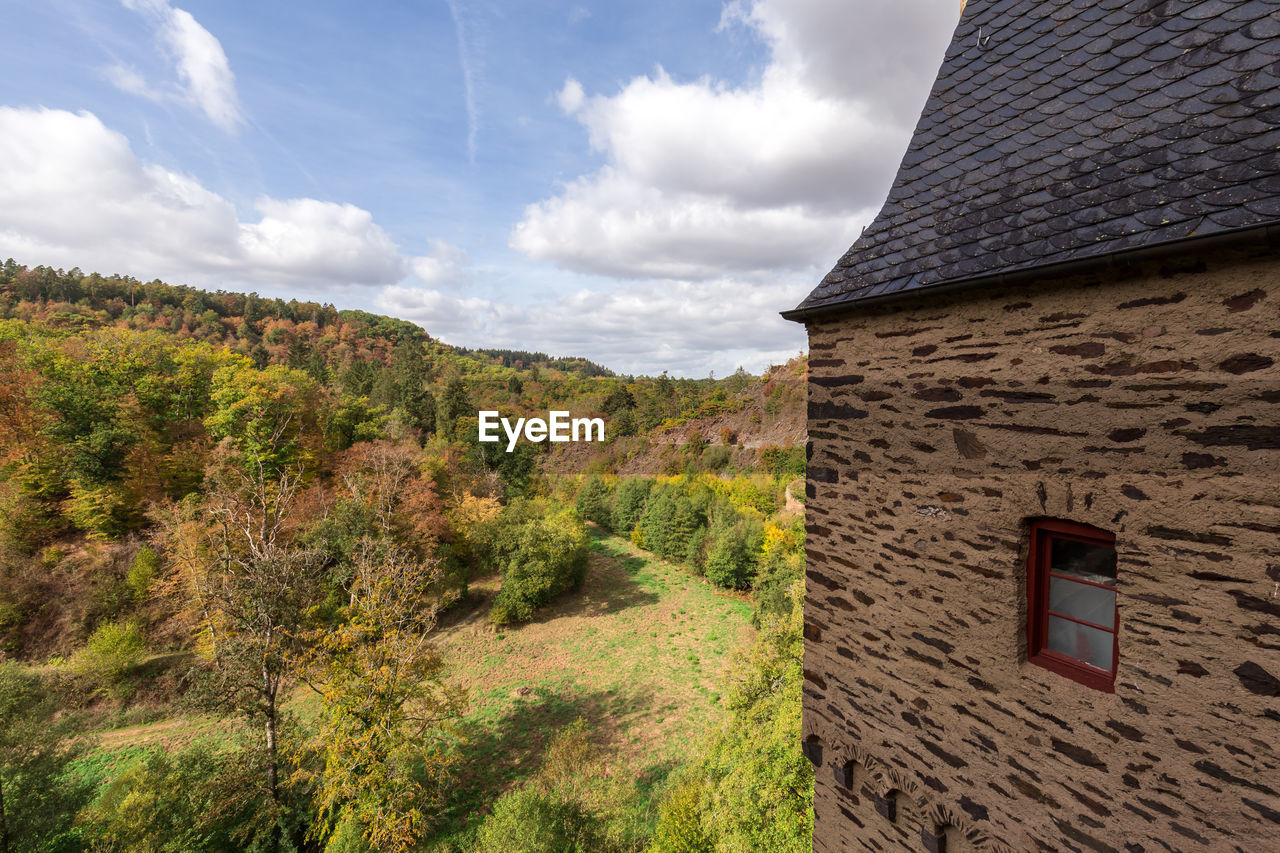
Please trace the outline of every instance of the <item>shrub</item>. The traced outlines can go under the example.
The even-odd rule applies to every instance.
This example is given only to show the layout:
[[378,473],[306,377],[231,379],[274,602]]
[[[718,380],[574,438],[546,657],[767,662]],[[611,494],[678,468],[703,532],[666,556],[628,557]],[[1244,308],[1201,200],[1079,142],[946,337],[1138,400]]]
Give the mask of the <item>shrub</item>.
[[0,483],[0,543],[23,553],[30,553],[58,534],[63,526],[61,518],[36,494],[22,484]]
[[700,430],[695,429],[691,429],[686,436],[685,448],[685,452],[694,457],[700,456],[707,445],[706,441]]
[[713,841],[701,824],[700,781],[696,776],[683,779],[670,790],[660,805],[658,826],[650,849],[651,853],[714,853]]
[[329,838],[324,849],[324,853],[373,853],[373,849],[363,835],[363,831],[359,820],[349,815],[345,815],[339,821],[333,833]]
[[585,577],[588,555],[588,536],[575,512],[569,509],[548,517],[527,517],[528,509],[518,509],[511,513],[511,522],[495,536],[491,547],[502,574],[502,585],[490,611],[490,618],[496,625],[529,620],[536,609],[548,603],[557,595],[580,586]]
[[660,808],[654,853],[701,853],[708,850],[759,850],[774,853],[806,853],[811,849],[813,820],[812,808],[813,770],[799,749],[803,641],[800,599],[804,588],[798,582],[790,591],[793,606],[786,617],[767,619],[748,653],[736,657],[726,675],[728,717],[689,764],[680,783],[671,788]]
[[264,849],[254,838],[263,839],[267,836],[266,812],[255,802],[251,780],[241,777],[233,757],[220,756],[198,743],[172,755],[157,751],[125,771],[103,791],[95,804],[85,815],[90,835],[96,843],[95,849],[124,850],[147,850],[156,853],[186,853]]
[[736,477],[728,483],[727,496],[734,506],[740,509],[754,509],[766,518],[778,511],[778,491],[770,478],[758,474],[748,477]]
[[86,645],[72,657],[71,668],[76,674],[98,690],[117,688],[136,667],[142,658],[145,646],[143,637],[136,624],[129,622],[108,622],[99,626],[90,637]]
[[512,792],[499,799],[492,814],[481,827],[477,841],[479,853],[594,853],[598,848],[593,820],[576,803],[560,801],[530,786]]
[[780,447],[775,445],[760,449],[760,460],[761,466],[775,477],[804,477],[806,469],[805,451],[803,447]]
[[754,585],[756,596],[756,610],[752,621],[758,626],[768,617],[784,615],[789,612],[791,605],[788,589],[803,576],[805,560],[803,551],[774,550],[767,553],[761,560]]
[[140,602],[145,600],[150,590],[151,585],[160,572],[160,559],[157,553],[151,548],[144,545],[138,552],[131,563],[126,576],[126,582],[135,601]]
[[87,533],[90,538],[101,540],[112,540],[141,522],[141,512],[136,498],[115,485],[92,485],[74,479],[69,488],[70,493],[63,506],[65,516],[77,527]]
[[72,738],[73,723],[67,715],[57,715],[57,705],[36,676],[14,663],[0,661],[0,778],[3,782],[3,815],[10,853],[50,853],[86,849],[74,824],[75,815],[92,794],[91,786],[77,773],[68,772],[72,762],[83,754],[83,747]]
[[717,471],[726,467],[731,459],[732,451],[730,447],[726,445],[714,445],[709,447],[703,452],[702,463],[706,470]]

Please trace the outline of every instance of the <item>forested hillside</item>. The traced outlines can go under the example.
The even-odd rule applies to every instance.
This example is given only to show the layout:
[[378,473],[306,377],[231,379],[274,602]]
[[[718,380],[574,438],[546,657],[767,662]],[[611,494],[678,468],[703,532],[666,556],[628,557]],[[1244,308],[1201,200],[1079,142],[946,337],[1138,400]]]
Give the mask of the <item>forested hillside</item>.
[[[798,752],[800,638],[797,603],[804,531],[791,483],[803,475],[803,359],[754,376],[699,380],[618,376],[586,359],[449,347],[409,322],[326,306],[8,263],[0,280],[0,850],[246,850],[800,850],[808,846],[808,767]],[[580,722],[551,714],[545,738],[507,732],[484,754],[475,745],[504,697],[477,692],[467,677],[508,637],[545,656],[536,625],[556,633],[575,608],[600,598],[616,603],[572,624],[569,636],[638,629],[618,612],[651,605],[680,623],[684,610],[663,609],[681,576],[709,596],[701,617],[659,639],[668,646],[696,636],[726,672],[703,673],[697,648],[637,707],[634,730],[610,729],[582,696],[586,679],[555,683],[565,707],[584,708]],[[523,441],[511,452],[476,441],[478,409],[522,417],[559,409],[607,420],[608,442],[557,449]],[[697,710],[692,758],[643,768],[631,741],[661,751],[664,714]],[[622,641],[581,662],[570,671],[621,665],[632,647]],[[486,755],[523,754],[500,778],[485,773]],[[760,628],[740,646],[733,624]],[[512,653],[506,672],[530,668]],[[740,601],[743,613],[710,605]],[[641,572],[628,560],[658,561]]]

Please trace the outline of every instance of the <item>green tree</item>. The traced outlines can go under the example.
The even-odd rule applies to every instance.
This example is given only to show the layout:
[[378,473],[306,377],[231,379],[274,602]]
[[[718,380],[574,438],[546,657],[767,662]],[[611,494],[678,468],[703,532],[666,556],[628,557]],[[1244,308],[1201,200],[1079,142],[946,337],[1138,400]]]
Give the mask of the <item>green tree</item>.
[[490,610],[490,619],[497,624],[528,621],[536,609],[547,604],[559,594],[579,587],[585,577],[588,553],[588,536],[574,510],[566,510],[550,515],[539,514],[537,509],[525,504],[508,509],[495,523],[496,527],[489,549],[502,574],[502,584]]
[[636,431],[635,414],[637,404],[633,394],[626,386],[620,386],[608,394],[602,403],[601,408],[609,418],[610,431],[612,435],[623,436],[634,435]]
[[652,481],[642,477],[632,477],[620,482],[617,487],[612,517],[612,529],[621,534],[627,535],[634,529],[642,515],[652,487]]
[[395,397],[392,406],[404,412],[408,425],[425,435],[436,429],[436,402],[428,389],[430,378],[430,366],[425,357],[422,345],[416,341],[406,341],[397,346],[393,353],[391,372],[394,378],[394,389]]
[[661,557],[679,560],[696,565],[695,545],[700,544],[700,533],[705,527],[705,513],[679,484],[663,484],[652,491],[637,524],[638,533],[643,547]]
[[258,370],[246,359],[238,358],[233,363],[218,369],[213,375],[211,391],[213,410],[203,421],[214,439],[232,439],[244,458],[247,469],[261,468],[269,478],[304,462],[313,454],[317,433],[316,414],[319,408],[319,393],[314,381],[303,372],[275,365]]
[[793,550],[775,549],[767,554],[760,562],[757,575],[753,585],[756,601],[756,611],[752,619],[758,626],[767,617],[784,615],[790,611],[791,602],[788,590],[803,577],[805,558],[803,550]]
[[612,516],[613,490],[599,477],[594,475],[587,478],[579,491],[575,501],[576,508],[580,516],[599,525],[606,530],[612,529]]
[[708,537],[708,551],[704,568],[707,578],[719,586],[734,589],[746,589],[752,586],[760,556],[763,537],[762,525],[756,520],[736,513],[728,503],[720,504]]
[[459,421],[467,415],[475,416],[476,410],[469,395],[466,383],[461,377],[455,376],[448,382],[436,404],[436,428],[439,433],[450,439],[466,440],[469,436],[457,435]]
[[282,731],[290,719],[280,709],[281,694],[296,677],[303,636],[310,627],[314,604],[322,598],[322,565],[318,554],[299,542],[298,493],[306,472],[300,462],[272,471],[257,457],[252,468],[245,465],[243,451],[226,441],[217,449],[206,478],[208,494],[195,522],[169,532],[177,551],[193,554],[190,611],[202,627],[201,634],[209,639],[212,664],[201,691],[214,706],[240,711],[261,736],[254,756],[274,825],[272,847],[276,847],[285,829],[287,792],[282,781]]

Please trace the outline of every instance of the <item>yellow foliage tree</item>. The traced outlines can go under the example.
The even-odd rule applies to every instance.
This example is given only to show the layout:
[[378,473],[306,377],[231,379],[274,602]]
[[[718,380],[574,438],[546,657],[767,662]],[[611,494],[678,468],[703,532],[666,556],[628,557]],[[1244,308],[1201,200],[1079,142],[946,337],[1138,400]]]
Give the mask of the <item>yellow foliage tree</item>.
[[299,770],[299,776],[315,776],[319,834],[330,835],[343,823],[355,822],[371,848],[382,851],[411,850],[439,804],[452,762],[445,736],[454,733],[450,722],[460,716],[465,699],[461,690],[445,682],[443,659],[431,636],[442,601],[435,593],[440,575],[438,562],[418,560],[411,552],[385,542],[366,540],[359,547],[345,620],[337,627],[314,633],[302,676],[323,700],[318,735],[322,760],[318,771]]

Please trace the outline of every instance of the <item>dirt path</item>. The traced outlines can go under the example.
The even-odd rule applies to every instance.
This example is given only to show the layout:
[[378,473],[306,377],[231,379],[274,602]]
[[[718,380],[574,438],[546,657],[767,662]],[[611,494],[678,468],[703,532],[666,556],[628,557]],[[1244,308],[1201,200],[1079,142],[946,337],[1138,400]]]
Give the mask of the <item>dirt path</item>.
[[158,744],[170,745],[189,741],[198,734],[219,725],[218,721],[210,719],[182,717],[148,724],[143,724],[99,732],[96,736],[100,748],[107,751],[112,751],[125,748]]

